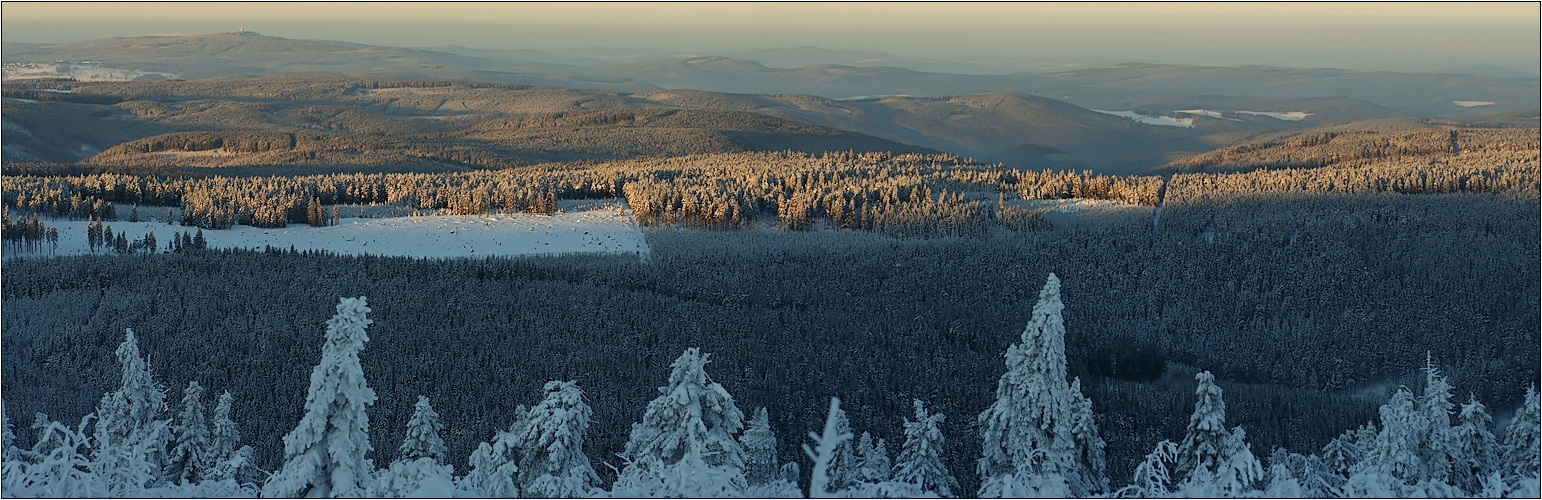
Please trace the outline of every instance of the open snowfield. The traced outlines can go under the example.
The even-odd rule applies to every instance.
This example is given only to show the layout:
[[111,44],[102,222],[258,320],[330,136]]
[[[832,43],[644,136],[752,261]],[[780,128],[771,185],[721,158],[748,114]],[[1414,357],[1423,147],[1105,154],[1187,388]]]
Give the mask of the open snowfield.
[[1465,100],[1456,100],[1451,102],[1457,106],[1467,108],[1483,106],[1489,106],[1496,103],[1489,101]]
[[1286,121],[1300,121],[1312,115],[1313,113],[1300,111],[1282,112],[1241,111],[1237,111],[1237,113],[1259,116],[1264,116]]
[[[343,255],[365,255],[440,258],[598,253],[629,254],[647,259],[649,249],[629,210],[619,203],[611,202],[549,216],[525,214],[507,214],[470,216],[440,215],[379,218],[341,218],[339,225],[319,228],[301,224],[269,229],[241,226],[223,230],[204,230],[210,248],[239,248],[260,250],[269,246],[282,249],[321,250]],[[46,248],[41,254],[11,251],[5,252],[5,258],[33,255],[81,255],[90,253],[87,238],[88,221],[44,220],[45,225],[58,228],[60,241],[57,249],[51,252]],[[110,221],[106,223],[114,233],[125,232],[131,241],[153,232],[162,252],[175,233],[196,232],[196,228],[164,223],[158,219],[145,222]]]
[[1092,109],[1092,111],[1100,113],[1123,117],[1139,123],[1151,125],[1189,128],[1193,128],[1193,118],[1179,118],[1164,116],[1152,116],[1140,114],[1132,111],[1116,111]]
[[107,81],[131,81],[147,75],[155,75],[165,79],[180,78],[176,74],[121,68],[103,67],[99,64],[69,63],[28,62],[5,64],[3,74],[3,79],[42,78],[59,78],[66,77],[86,82]]

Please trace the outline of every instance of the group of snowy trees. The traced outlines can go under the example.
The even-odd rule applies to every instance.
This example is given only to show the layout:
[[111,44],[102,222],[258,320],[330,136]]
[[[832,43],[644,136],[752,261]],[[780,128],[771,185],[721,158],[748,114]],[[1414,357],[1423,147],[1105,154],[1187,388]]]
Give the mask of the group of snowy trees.
[[203,386],[190,381],[182,400],[182,410],[171,419],[165,393],[154,379],[147,361],[142,357],[132,329],[115,353],[122,366],[121,387],[103,396],[95,412],[82,418],[74,428],[39,413],[31,427],[38,439],[31,449],[17,447],[9,419],[0,414],[4,422],[3,486],[8,496],[67,497],[216,496],[251,496],[262,477],[253,460],[253,448],[242,445],[240,435],[231,416],[233,398],[228,391],[221,395],[211,418],[206,418]]
[[104,395],[96,411],[74,428],[38,415],[34,447],[18,449],[8,419],[4,426],[3,487],[10,496],[118,496],[411,497],[491,496],[496,497],[948,497],[975,494],[982,497],[1347,496],[1472,496],[1535,498],[1539,493],[1539,397],[1533,386],[1500,438],[1494,434],[1488,409],[1472,398],[1457,410],[1444,377],[1427,359],[1422,394],[1401,387],[1382,408],[1380,422],[1345,432],[1317,454],[1303,455],[1277,448],[1266,467],[1251,451],[1242,427],[1228,429],[1222,391],[1209,371],[1198,373],[1195,406],[1182,442],[1161,441],[1137,468],[1131,484],[1113,490],[1105,466],[1104,444],[1079,379],[1067,380],[1060,281],[1051,273],[1019,342],[1009,347],[995,402],[976,418],[984,447],[976,468],[982,481],[978,492],[963,492],[943,461],[942,414],[930,414],[921,400],[914,401],[915,421],[904,420],[905,442],[893,460],[884,441],[856,431],[834,397],[823,427],[803,448],[812,464],[807,490],[801,488],[798,462],[781,463],[765,407],[747,422],[728,391],[705,373],[710,356],[691,347],[672,363],[668,380],[631,430],[615,481],[606,490],[583,447],[592,412],[576,381],[548,381],[538,405],[516,409],[510,425],[471,453],[469,470],[459,476],[447,462],[441,419],[425,397],[419,396],[395,460],[381,470],[371,457],[368,408],[377,401],[359,361],[372,321],[365,297],[341,299],[328,323],[320,362],[312,371],[303,418],[284,439],[283,465],[269,475],[257,470],[230,417],[233,397],[224,393],[211,419],[205,419],[202,385],[190,381],[177,416],[169,419],[166,395],[155,380],[131,329],[115,354],[122,366],[121,388]]

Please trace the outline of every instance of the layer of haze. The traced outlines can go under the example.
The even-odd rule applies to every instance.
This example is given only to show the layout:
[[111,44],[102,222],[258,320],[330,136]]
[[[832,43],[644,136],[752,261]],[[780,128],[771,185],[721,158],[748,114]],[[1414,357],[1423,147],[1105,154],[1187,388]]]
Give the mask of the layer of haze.
[[205,34],[243,29],[286,38],[337,40],[389,46],[422,47],[451,44],[478,48],[556,50],[597,47],[655,50],[675,54],[710,54],[740,50],[805,46],[882,52],[916,59],[1017,61],[1037,64],[1090,65],[1132,61],[1224,65],[1255,64],[1378,70],[1423,71],[1479,65],[1498,65],[1537,74],[1541,17],[1537,3],[982,3],[376,3],[361,2],[209,3],[7,3],[0,10],[4,41],[53,43],[122,36]]

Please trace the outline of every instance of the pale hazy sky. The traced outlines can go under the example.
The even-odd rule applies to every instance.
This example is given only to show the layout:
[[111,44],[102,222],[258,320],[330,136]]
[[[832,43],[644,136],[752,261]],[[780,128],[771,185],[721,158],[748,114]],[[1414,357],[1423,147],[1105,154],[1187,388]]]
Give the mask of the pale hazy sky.
[[836,49],[873,50],[914,58],[993,58],[1032,61],[1150,61],[1207,64],[1272,64],[1363,69],[1426,70],[1477,64],[1497,64],[1536,72],[1539,61],[1539,4],[1534,2],[1488,3],[1006,3],[446,3],[272,2],[239,3],[63,2],[31,3],[5,2],[0,10],[5,42],[59,42],[118,36],[215,33],[245,29],[275,36],[415,47],[452,44],[481,48],[552,50],[593,46],[644,48],[693,53],[812,45]]

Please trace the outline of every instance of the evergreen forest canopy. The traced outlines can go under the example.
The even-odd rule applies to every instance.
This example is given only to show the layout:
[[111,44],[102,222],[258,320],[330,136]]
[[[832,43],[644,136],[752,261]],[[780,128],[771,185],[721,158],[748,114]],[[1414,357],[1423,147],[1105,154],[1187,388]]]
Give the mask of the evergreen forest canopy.
[[[1539,359],[1539,133],[1534,112],[1480,119],[1354,122],[1226,144],[1128,175],[984,163],[878,134],[790,120],[786,106],[874,114],[901,101],[849,104],[804,96],[745,96],[683,91],[624,94],[440,81],[373,80],[314,75],[189,82],[6,82],[3,314],[5,416],[55,414],[5,437],[5,490],[33,495],[400,496],[419,490],[497,496],[799,496],[826,493],[854,496],[1243,496],[1536,496],[1536,393]],[[643,228],[651,258],[596,255],[439,260],[206,248],[201,233],[235,227],[325,226],[370,205],[428,214],[555,213],[560,199],[621,199]],[[105,230],[106,223],[165,213],[186,229],[173,243]],[[60,219],[92,221],[91,256],[49,257]],[[1040,115],[1068,141],[1080,134],[1161,142],[1178,136],[1065,126],[1074,114]],[[926,100],[925,106],[1025,105],[1072,113],[1041,98],[990,95]],[[1123,118],[1077,115],[1077,126],[1131,126]],[[1024,147],[1047,165],[1070,150]]]
[[[370,310],[364,297],[341,299],[327,325],[320,363],[313,368],[300,423],[283,437],[283,464],[269,474],[257,468],[230,415],[233,398],[228,390],[220,396],[211,427],[205,420],[202,385],[190,380],[176,418],[167,418],[170,406],[131,329],[115,352],[121,367],[121,386],[103,396],[96,409],[73,427],[36,414],[36,445],[19,450],[10,422],[0,413],[6,452],[0,477],[11,496],[66,496],[495,497],[949,497],[965,493],[944,460],[943,413],[929,414],[922,399],[913,400],[916,421],[904,418],[904,439],[896,462],[883,439],[864,431],[859,441],[838,397],[832,397],[822,430],[800,447],[812,463],[806,490],[799,486],[800,461],[781,462],[765,406],[748,422],[728,390],[705,373],[710,356],[690,347],[670,365],[669,379],[632,429],[620,458],[623,466],[607,491],[583,448],[593,411],[577,381],[548,381],[536,406],[518,405],[508,428],[479,443],[463,475],[446,462],[445,425],[426,397],[418,395],[396,459],[379,469],[372,458],[369,408],[379,399],[366,379],[359,355],[369,340]],[[1007,353],[995,400],[976,420],[983,448],[977,463],[980,497],[1341,496],[1466,496],[1532,498],[1539,494],[1539,397],[1533,385],[1499,438],[1487,407],[1472,397],[1457,410],[1448,381],[1427,357],[1420,395],[1401,387],[1380,410],[1380,420],[1344,432],[1315,453],[1301,454],[1274,447],[1267,472],[1250,449],[1244,427],[1227,428],[1227,406],[1211,372],[1198,372],[1193,411],[1181,442],[1161,440],[1136,468],[1130,485],[1112,489],[1106,467],[1106,446],[1078,376],[1068,382],[1060,282],[1052,273],[1038,295],[1028,326]]]

